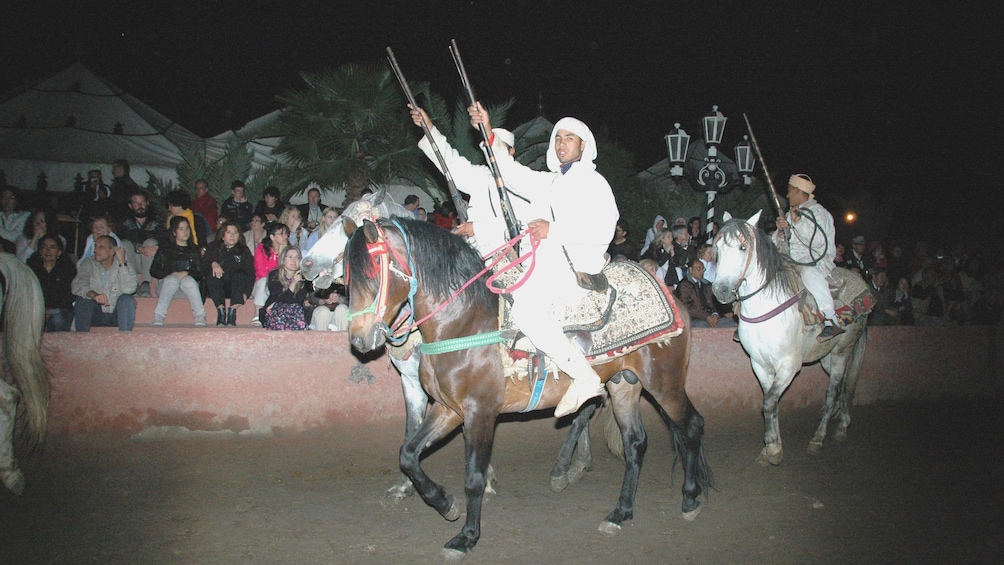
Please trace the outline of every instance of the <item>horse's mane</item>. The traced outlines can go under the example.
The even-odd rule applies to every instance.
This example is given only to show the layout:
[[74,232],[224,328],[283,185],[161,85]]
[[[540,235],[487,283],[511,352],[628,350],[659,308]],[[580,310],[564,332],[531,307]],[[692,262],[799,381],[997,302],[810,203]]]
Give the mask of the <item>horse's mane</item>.
[[[408,218],[378,219],[378,225],[386,231],[401,232],[406,235],[414,265],[415,275],[426,292],[436,301],[445,301],[459,288],[484,268],[480,255],[460,237],[431,223]],[[346,261],[353,284],[360,284],[370,291],[376,293],[376,273],[365,245],[353,237],[346,254]],[[486,285],[486,275],[482,275],[479,281],[468,286],[457,299],[471,305],[479,303],[497,309],[497,296],[489,291]],[[365,278],[360,280],[357,273],[365,273]]]
[[751,226],[745,220],[738,218],[733,218],[724,223],[719,232],[719,237],[723,237],[728,245],[742,237],[747,238],[751,233],[754,237],[753,250],[757,258],[757,267],[759,274],[763,276],[765,283],[768,288],[775,286],[789,295],[796,292],[792,280],[787,274],[791,264],[789,258],[781,253],[773,242],[759,227]]

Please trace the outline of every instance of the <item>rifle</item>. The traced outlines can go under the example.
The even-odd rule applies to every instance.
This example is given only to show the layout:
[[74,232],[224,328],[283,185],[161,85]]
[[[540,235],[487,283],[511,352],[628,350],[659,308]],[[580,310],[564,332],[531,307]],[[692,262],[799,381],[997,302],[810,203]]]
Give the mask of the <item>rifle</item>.
[[[483,124],[478,125],[484,141],[484,147],[490,169],[495,180],[500,199],[503,216],[506,222],[510,239],[516,239],[519,235],[519,230],[511,211],[512,207],[505,184],[498,166],[491,146],[489,142],[490,136]],[[475,105],[477,101],[461,58],[455,39],[451,41],[450,50],[461,78],[462,84],[468,95],[471,105]]]
[[[750,140],[758,158],[760,159],[768,185],[772,202],[779,217],[783,215],[779,197],[774,185],[759,145],[752,129],[748,116],[744,111],[743,116],[750,136]],[[785,239],[789,236],[784,231]]]
[[[463,223],[468,221],[467,210],[467,205],[460,194],[444,159],[425,121],[422,120],[421,127],[436,156],[447,182],[450,194],[456,208],[459,222]],[[411,107],[417,110],[419,107],[402,73],[390,46],[386,48],[391,67],[402,88]]]

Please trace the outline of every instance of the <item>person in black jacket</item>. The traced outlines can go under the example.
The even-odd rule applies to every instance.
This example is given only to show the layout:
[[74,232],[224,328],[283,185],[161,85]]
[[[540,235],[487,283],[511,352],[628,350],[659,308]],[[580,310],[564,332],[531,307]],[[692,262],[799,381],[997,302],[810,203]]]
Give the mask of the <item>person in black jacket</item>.
[[63,254],[63,244],[61,238],[55,235],[49,234],[42,237],[38,243],[38,251],[28,258],[26,264],[37,275],[42,290],[45,307],[45,332],[69,331],[73,320],[73,307],[74,297],[71,286],[77,271],[74,262],[67,256]]
[[159,247],[150,270],[151,276],[158,279],[158,301],[154,315],[153,325],[158,326],[164,325],[169,304],[179,290],[189,299],[196,326],[206,326],[206,314],[200,286],[203,280],[202,254],[199,248],[192,244],[192,230],[187,218],[179,215],[171,217],[169,227],[169,240]]
[[[208,246],[204,260],[208,293],[217,309],[217,326],[236,326],[236,311],[251,293],[255,280],[254,260],[250,250],[243,242],[240,226],[234,223],[224,222],[216,234],[216,239]],[[230,301],[229,308],[225,302]]]

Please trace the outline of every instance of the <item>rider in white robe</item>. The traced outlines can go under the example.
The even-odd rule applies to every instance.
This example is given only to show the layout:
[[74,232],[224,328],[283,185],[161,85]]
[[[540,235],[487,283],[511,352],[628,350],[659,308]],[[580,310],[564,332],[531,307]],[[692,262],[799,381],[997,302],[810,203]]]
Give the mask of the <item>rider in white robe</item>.
[[788,244],[790,258],[797,263],[802,282],[815,299],[818,308],[825,318],[824,329],[818,338],[825,340],[843,332],[835,313],[833,299],[829,289],[828,276],[834,267],[834,259],[836,254],[834,222],[832,216],[814,197],[815,185],[807,175],[798,174],[790,176],[787,196],[790,206],[788,213],[777,220],[778,229],[774,235],[776,244],[790,226],[790,236]]
[[[602,393],[600,378],[588,363],[582,351],[570,343],[563,331],[563,315],[566,305],[578,303],[588,291],[578,286],[575,271],[599,274],[606,262],[605,251],[612,237],[619,214],[611,188],[603,176],[596,172],[594,161],[597,155],[595,139],[587,126],[575,118],[562,118],[554,127],[547,155],[548,171],[535,171],[518,163],[504,151],[496,136],[494,143],[496,159],[506,183],[515,193],[527,196],[538,214],[527,226],[539,240],[535,269],[524,285],[513,293],[512,316],[522,331],[538,349],[544,351],[573,382],[554,412],[559,417],[577,411],[585,401]],[[478,104],[469,109],[473,124],[490,126],[487,112]]]

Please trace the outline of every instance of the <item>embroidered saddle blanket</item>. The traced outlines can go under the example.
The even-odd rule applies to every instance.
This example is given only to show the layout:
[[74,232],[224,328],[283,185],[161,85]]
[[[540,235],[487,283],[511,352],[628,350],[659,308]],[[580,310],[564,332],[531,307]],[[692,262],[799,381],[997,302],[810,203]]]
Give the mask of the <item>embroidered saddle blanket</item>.
[[[832,270],[828,278],[830,285],[830,290],[834,300],[835,312],[841,324],[846,326],[860,319],[868,316],[874,306],[875,301],[868,285],[860,275],[847,269],[837,267]],[[805,324],[810,326],[820,323],[825,319],[822,313],[818,310],[815,299],[804,287],[800,278],[795,274],[797,287],[800,295],[800,309]]]
[[[577,343],[587,345],[586,358],[592,364],[601,364],[650,344],[666,343],[683,332],[683,323],[674,297],[665,285],[653,277],[635,262],[616,262],[607,264],[603,271],[610,285],[606,292],[590,292],[579,304],[566,308],[564,327],[566,333],[581,337],[588,333],[587,339],[576,339]],[[531,356],[537,351],[526,337],[519,334],[517,338],[500,344],[506,376],[522,379],[527,373]],[[509,315],[509,301],[500,300],[500,330],[516,329]],[[555,371],[552,365],[548,371]]]

